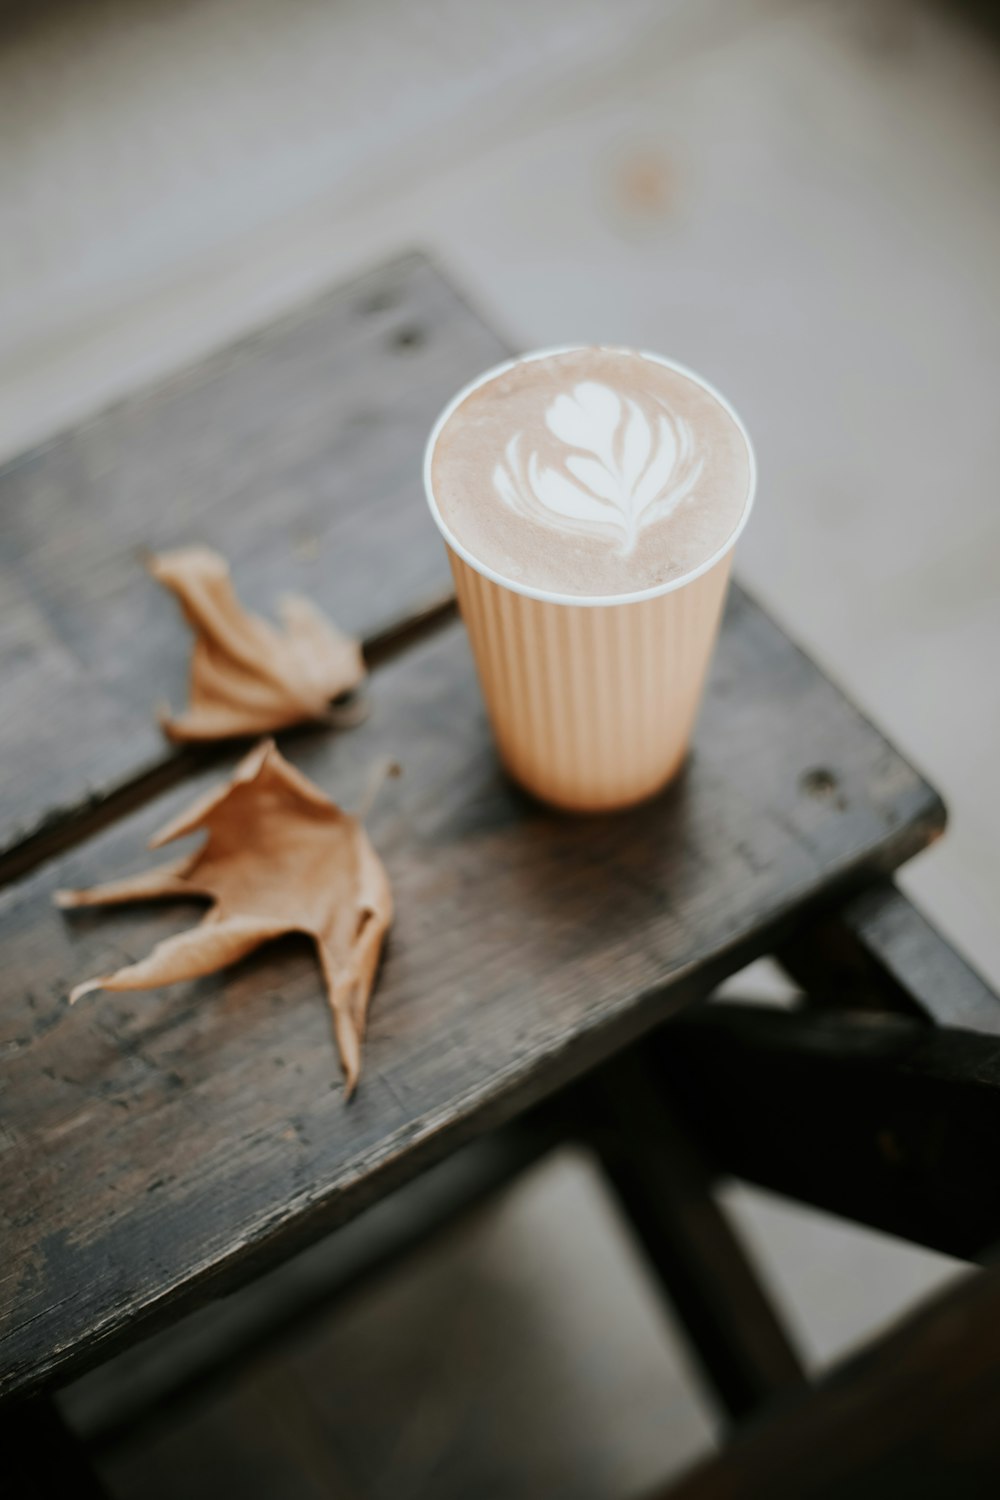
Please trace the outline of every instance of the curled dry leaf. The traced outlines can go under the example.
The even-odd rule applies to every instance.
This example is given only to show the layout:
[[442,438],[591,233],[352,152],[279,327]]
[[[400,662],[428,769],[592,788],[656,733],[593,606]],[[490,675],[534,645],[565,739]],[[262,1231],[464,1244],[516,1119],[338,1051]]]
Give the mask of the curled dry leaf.
[[385,934],[392,920],[392,898],[387,875],[360,821],[342,811],[280,755],[272,740],[263,742],[241,761],[229,782],[203,796],[149,840],[153,849],[201,829],[208,835],[198,852],[150,871],[91,889],[57,892],[56,904],[68,908],[169,897],[201,896],[213,903],[200,924],[157,945],[148,957],[108,975],[79,984],[69,997],[71,1003],[93,990],[140,990],[200,977],[232,963],[270,939],[289,932],[303,932],[315,940],[327,988],[349,1098],[357,1083],[367,1009]]
[[151,557],[148,564],[152,576],[176,594],[196,637],[192,655],[189,708],[179,716],[162,720],[164,730],[174,741],[201,741],[256,734],[328,716],[330,701],[362,682],[365,670],[359,643],[333,626],[314,605],[302,597],[289,595],[280,602],[283,630],[244,610],[237,599],[226,562],[219,554],[205,547],[188,547]]

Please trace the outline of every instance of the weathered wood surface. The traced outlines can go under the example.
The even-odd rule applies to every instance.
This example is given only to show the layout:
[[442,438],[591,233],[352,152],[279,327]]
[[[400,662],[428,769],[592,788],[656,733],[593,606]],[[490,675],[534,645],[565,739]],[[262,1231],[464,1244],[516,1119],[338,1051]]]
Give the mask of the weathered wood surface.
[[281,591],[305,591],[345,627],[365,638],[377,637],[425,610],[451,591],[446,559],[421,496],[421,453],[432,419],[457,387],[508,352],[425,259],[412,254],[363,276],[147,393],[143,393],[8,465],[0,474],[0,677],[4,684],[4,712],[0,726],[0,855],[70,815],[84,813],[139,776],[149,777],[172,753],[154,722],[156,701],[184,702],[189,637],[173,601],[146,577],[139,554],[193,541],[209,543],[230,557],[240,595],[250,607],[269,613]]
[[791,1012],[739,1003],[713,1004],[679,1018],[666,1029],[659,1047],[659,1077],[689,1131],[700,1141],[720,1173],[736,1176],[849,1219],[954,1256],[975,1260],[993,1255],[1000,1242],[1000,1038],[889,1014]]
[[242,1279],[353,1214],[474,1134],[509,1117],[647,1030],[778,939],[808,903],[897,865],[935,836],[943,819],[938,797],[740,591],[733,592],[694,753],[684,776],[656,803],[614,818],[564,819],[529,803],[499,773],[462,629],[454,624],[383,665],[371,685],[372,717],[355,732],[302,734],[291,747],[296,764],[351,806],[374,760],[385,753],[403,760],[406,775],[384,791],[370,825],[394,884],[398,912],[374,1006],[360,1094],[346,1108],[319,977],[307,946],[281,942],[222,976],[149,994],[92,996],[70,1011],[64,998],[75,980],[113,968],[189,922],[194,910],[171,906],[61,914],[50,907],[51,890],[143,866],[142,841],[206,782],[199,777],[39,870],[0,898],[5,967],[0,1012],[0,1202],[5,1217],[0,1282],[0,1382],[7,1393],[66,1376],[188,1305]]
[[345,1303],[397,1271],[412,1255],[432,1248],[566,1139],[566,1123],[558,1108],[547,1104],[466,1145],[340,1229],[226,1297],[214,1301],[97,1367],[59,1392],[59,1409],[95,1456],[120,1442],[158,1433],[205,1401],[215,1399],[245,1370],[291,1350]]
[[823,1378],[817,1389],[791,1396],[729,1444],[721,1454],[662,1492],[661,1500],[877,1500],[990,1500],[1000,1491],[1000,1434],[996,1418],[1000,1403],[1000,1271],[994,1268],[966,1278],[862,1353]]

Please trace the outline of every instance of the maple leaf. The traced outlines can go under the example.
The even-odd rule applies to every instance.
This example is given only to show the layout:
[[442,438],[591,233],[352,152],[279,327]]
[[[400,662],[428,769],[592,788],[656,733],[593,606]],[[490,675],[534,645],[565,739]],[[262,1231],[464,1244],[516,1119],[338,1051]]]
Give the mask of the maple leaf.
[[69,908],[170,897],[205,897],[212,905],[199,925],[159,943],[147,957],[113,973],[78,984],[69,997],[71,1004],[93,990],[141,990],[204,976],[235,962],[268,940],[293,931],[308,934],[316,944],[332,1011],[334,1028],[350,1097],[357,1083],[367,1011],[384,937],[394,915],[388,877],[359,819],[344,812],[282,756],[272,740],[263,741],[239,763],[229,781],[204,795],[156,834],[148,843],[154,849],[203,828],[208,837],[196,853],[133,876],[89,889],[55,892],[56,905]]
[[151,557],[147,562],[151,575],[176,595],[196,637],[192,653],[188,709],[177,716],[160,719],[165,733],[174,741],[201,741],[257,734],[328,716],[330,701],[361,683],[366,672],[359,643],[336,628],[308,599],[290,594],[278,603],[284,629],[246,611],[237,600],[226,560],[207,547],[191,546]]

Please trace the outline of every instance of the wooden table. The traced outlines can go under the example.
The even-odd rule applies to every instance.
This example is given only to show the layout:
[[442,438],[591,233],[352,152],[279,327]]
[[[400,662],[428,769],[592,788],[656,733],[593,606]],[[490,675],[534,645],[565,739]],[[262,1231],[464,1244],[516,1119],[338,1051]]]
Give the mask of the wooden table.
[[[732,594],[693,753],[681,779],[653,805],[611,818],[566,819],[529,802],[499,773],[440,544],[420,496],[420,452],[432,418],[450,393],[506,350],[432,265],[408,255],[28,455],[0,473],[4,718],[0,726],[3,984],[0,1006],[0,1386],[14,1431],[55,1455],[51,1411],[36,1397],[328,1232],[471,1141],[483,1165],[443,1207],[449,1215],[567,1135],[590,1142],[663,1281],[724,1406],[737,1417],[804,1380],[799,1361],[707,1188],[726,1170],[970,1258],[1000,1238],[999,1115],[1000,1006],[887,881],[892,871],[942,832],[944,809],[930,787],[739,587]],[[305,730],[283,736],[285,753],[339,801],[353,806],[374,760],[391,754],[405,773],[380,799],[369,828],[393,880],[398,912],[372,1011],[361,1090],[346,1108],[318,973],[305,945],[282,941],[221,976],[148,994],[98,995],[68,1009],[71,985],[141,954],[192,916],[175,905],[59,914],[51,892],[142,867],[146,837],[230,765],[240,746],[199,755],[171,750],[154,726],[154,702],[181,704],[188,637],[172,603],[143,574],[138,551],[203,540],[229,555],[242,598],[264,612],[283,589],[300,588],[367,641],[370,717],[353,731]],[[793,1012],[695,1003],[762,953],[777,953],[813,1002]]]

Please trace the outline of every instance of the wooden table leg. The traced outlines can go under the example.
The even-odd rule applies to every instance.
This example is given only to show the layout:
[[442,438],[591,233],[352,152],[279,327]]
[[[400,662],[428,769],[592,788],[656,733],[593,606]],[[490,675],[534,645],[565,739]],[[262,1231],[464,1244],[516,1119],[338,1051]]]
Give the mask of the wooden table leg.
[[0,1488],[5,1500],[108,1500],[107,1492],[91,1468],[84,1447],[64,1423],[53,1401],[45,1396],[0,1406]]
[[968,1031],[932,1026],[902,1016],[781,1010],[743,1003],[714,1003],[671,1024],[659,1047],[658,1075],[684,1125],[701,1144],[716,1173],[735,1176],[797,1200],[947,1254],[974,1260],[991,1253],[1000,1236],[1000,1040]]
[[927,918],[888,880],[867,888],[838,911],[808,926],[775,955],[803,988],[812,1006],[836,1010],[857,1009],[899,1012],[993,1036],[1000,1035],[1000,1000],[983,978],[952,947]]
[[741,1419],[777,1393],[799,1386],[806,1379],[802,1366],[737,1237],[710,1192],[708,1176],[696,1150],[674,1121],[664,1092],[639,1047],[615,1061],[582,1086],[584,1118],[592,1123],[587,1134],[610,1184],[690,1340],[699,1362],[730,1418]]
[[660,1500],[993,1500],[1000,1492],[1000,1270],[993,1269],[965,1278],[854,1357],[823,1376],[811,1390],[796,1393],[740,1434],[720,1453],[665,1490]]
[[807,992],[803,1005],[791,1011],[758,1004],[716,1002],[686,1012],[665,1026],[650,1045],[657,1078],[684,1128],[698,1142],[711,1168],[950,1255],[973,1259],[991,1256],[1000,1237],[1000,1000],[896,888],[886,883],[862,893],[841,910],[807,927],[777,955]]

